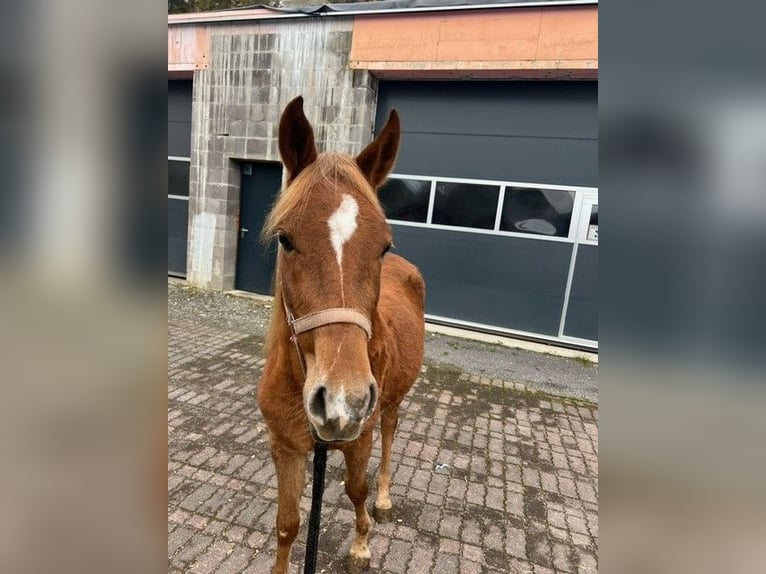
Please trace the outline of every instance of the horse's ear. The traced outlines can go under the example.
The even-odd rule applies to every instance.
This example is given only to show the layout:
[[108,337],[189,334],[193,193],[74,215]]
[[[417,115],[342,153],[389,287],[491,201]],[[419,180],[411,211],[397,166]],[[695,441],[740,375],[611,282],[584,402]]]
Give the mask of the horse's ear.
[[398,114],[395,109],[392,109],[386,124],[379,134],[356,158],[357,164],[367,180],[374,189],[378,188],[387,177],[395,162],[399,146],[401,128]]
[[313,130],[303,111],[303,96],[298,96],[287,105],[281,116],[279,127],[279,149],[282,160],[288,172],[288,182],[293,180],[302,170],[313,162],[317,156]]

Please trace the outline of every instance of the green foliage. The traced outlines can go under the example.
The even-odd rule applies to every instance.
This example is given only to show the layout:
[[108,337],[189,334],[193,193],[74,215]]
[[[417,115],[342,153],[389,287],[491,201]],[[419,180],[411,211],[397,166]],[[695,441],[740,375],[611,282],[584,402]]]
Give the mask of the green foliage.
[[260,2],[252,0],[168,0],[168,13],[184,13],[208,11],[218,10],[248,6],[253,6],[259,4],[270,5],[275,6],[279,5],[279,0],[261,0]]
[[584,355],[580,355],[573,358],[575,362],[579,363],[582,367],[595,367],[596,363],[594,362],[588,357]]
[[256,6],[259,4],[276,7],[293,8],[304,6],[316,6],[329,3],[335,4],[374,1],[376,0],[260,0],[168,0],[168,13],[184,13],[208,11],[249,6]]

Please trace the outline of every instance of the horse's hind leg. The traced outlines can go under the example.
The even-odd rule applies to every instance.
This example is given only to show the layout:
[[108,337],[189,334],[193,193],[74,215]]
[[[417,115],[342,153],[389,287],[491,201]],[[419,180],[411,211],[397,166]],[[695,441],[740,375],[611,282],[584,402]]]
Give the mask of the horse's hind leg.
[[391,468],[391,452],[394,434],[398,420],[398,407],[392,406],[383,410],[381,414],[381,436],[382,444],[381,461],[377,479],[377,496],[373,511],[373,515],[377,522],[383,523],[390,522],[393,518],[392,504],[390,496]]
[[272,574],[287,574],[289,569],[290,550],[297,535],[300,523],[299,508],[299,501],[303,489],[305,478],[306,459],[305,455],[288,452],[272,443],[272,455],[276,468],[278,484],[278,506],[276,522],[278,543],[276,559]]
[[369,566],[370,554],[367,541],[371,522],[366,507],[368,488],[366,474],[372,447],[372,432],[367,432],[355,441],[354,446],[343,450],[347,469],[347,474],[345,488],[346,493],[354,505],[356,517],[355,530],[355,537],[350,549],[347,565],[347,570],[352,573],[357,573],[363,571]]

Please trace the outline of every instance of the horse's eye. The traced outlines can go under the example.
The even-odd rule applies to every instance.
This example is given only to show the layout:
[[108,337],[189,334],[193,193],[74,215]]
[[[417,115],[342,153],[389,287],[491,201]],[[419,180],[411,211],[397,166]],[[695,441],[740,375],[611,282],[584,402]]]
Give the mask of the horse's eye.
[[393,246],[393,243],[388,243],[384,249],[381,254],[381,257],[385,256],[386,252],[387,254]]
[[294,247],[289,237],[285,233],[281,232],[278,235],[279,243],[286,252],[290,252],[294,250]]

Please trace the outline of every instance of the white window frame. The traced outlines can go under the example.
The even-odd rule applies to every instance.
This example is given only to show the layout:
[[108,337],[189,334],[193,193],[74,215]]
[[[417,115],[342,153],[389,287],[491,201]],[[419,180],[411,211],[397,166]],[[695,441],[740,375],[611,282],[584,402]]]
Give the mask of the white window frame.
[[593,206],[598,206],[599,203],[597,195],[587,195],[583,197],[582,211],[579,233],[579,243],[585,245],[591,245],[598,246],[598,239],[594,240],[588,238],[588,234],[590,223],[590,217]]
[[[388,179],[427,181],[431,182],[426,222],[416,222],[393,219],[387,219],[388,224],[412,227],[424,228],[517,238],[570,243],[575,243],[578,231],[578,210],[581,206],[582,196],[592,194],[597,198],[597,188],[592,187],[493,180],[416,175],[395,173],[390,175]],[[507,187],[516,187],[534,189],[560,190],[574,193],[573,209],[567,237],[551,236],[542,234],[515,232],[499,230],[506,191]],[[437,182],[454,183],[460,183],[498,186],[499,190],[493,229],[486,229],[438,224],[432,222]]]
[[576,200],[571,227],[576,230],[576,234],[571,256],[565,289],[564,300],[559,325],[558,338],[564,341],[569,341],[580,344],[591,344],[598,348],[598,342],[585,340],[564,334],[573,278],[579,245],[598,245],[597,241],[587,240],[587,229],[590,217],[590,207],[599,203],[597,190],[583,191]]

